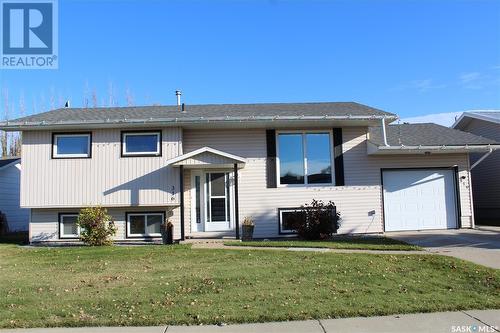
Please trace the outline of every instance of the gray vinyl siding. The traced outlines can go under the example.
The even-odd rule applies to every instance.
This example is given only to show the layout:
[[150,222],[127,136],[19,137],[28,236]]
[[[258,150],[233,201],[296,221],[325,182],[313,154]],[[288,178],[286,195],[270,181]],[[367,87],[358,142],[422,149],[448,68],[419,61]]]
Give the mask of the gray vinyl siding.
[[[500,151],[495,151],[472,170],[472,176],[475,216],[477,222],[495,223],[499,223],[500,219]],[[500,124],[497,124],[477,119],[471,119],[462,130],[478,135],[495,140],[500,142]],[[471,155],[471,165],[480,158],[484,154],[476,153]]]
[[[457,165],[462,178],[459,183],[462,227],[472,227],[471,196],[467,154],[376,156],[367,156],[366,137],[367,127],[345,127],[343,131],[343,142],[345,186],[310,186],[266,188],[266,133],[264,129],[210,130],[163,129],[163,157],[120,158],[120,130],[94,130],[92,159],[54,160],[50,158],[51,132],[24,132],[23,162],[28,161],[27,170],[23,170],[22,184],[23,204],[27,207],[32,207],[30,234],[32,241],[58,241],[58,213],[75,212],[89,204],[99,204],[106,207],[115,220],[118,228],[117,240],[125,240],[125,213],[129,211],[150,211],[167,210],[169,205],[178,205],[179,168],[165,167],[167,160],[179,155],[183,148],[185,153],[207,146],[246,158],[247,162],[244,168],[239,170],[239,210],[240,222],[248,215],[256,221],[255,237],[279,237],[278,208],[297,207],[314,199],[333,200],[344,218],[340,233],[372,233],[383,232],[381,174],[381,168],[450,167]],[[185,168],[185,224],[186,236],[191,232],[190,169]],[[180,238],[180,208],[174,207],[170,219],[174,224],[175,238]]]
[[[345,186],[309,186],[266,188],[266,141],[265,130],[184,130],[183,139],[184,151],[188,152],[207,146],[247,158],[246,166],[239,171],[239,191],[240,219],[250,215],[256,222],[255,237],[271,237],[279,235],[278,222],[278,208],[296,207],[315,199],[334,201],[343,217],[343,224],[339,232],[344,233],[360,233],[383,232],[381,185],[381,168],[449,167],[458,165],[460,176],[466,177],[459,182],[462,227],[471,227],[473,222],[471,208],[470,182],[468,168],[468,158],[466,154],[440,155],[367,156],[366,137],[367,128],[345,127],[343,131],[343,141]],[[189,230],[190,212],[188,208],[185,213],[186,219],[186,230]],[[190,200],[188,191],[186,193],[186,201]]]
[[168,160],[182,153],[181,137],[183,132],[178,128],[162,129],[162,157],[121,157],[121,138],[119,129],[101,129],[92,131],[92,157],[85,159],[51,159],[52,139],[52,131],[28,131],[23,133],[23,144],[22,149],[23,171],[21,179],[21,207],[40,208],[78,207],[97,204],[105,206],[161,206],[178,204],[179,170],[165,165]]
[[20,193],[21,163],[18,162],[0,170],[0,211],[6,215],[9,229],[11,231],[21,231],[28,230],[29,220],[29,209],[24,209],[20,207]]
[[[59,213],[78,213],[81,208],[70,208],[68,209],[32,209],[30,228],[30,242],[34,243],[41,242],[68,242],[68,239],[59,239]],[[117,228],[117,232],[114,239],[118,241],[133,240],[140,240],[141,238],[126,238],[126,212],[165,212],[166,216],[174,225],[174,239],[180,238],[180,229],[179,208],[164,207],[121,207],[120,208],[114,207],[108,208],[108,213],[113,219]]]

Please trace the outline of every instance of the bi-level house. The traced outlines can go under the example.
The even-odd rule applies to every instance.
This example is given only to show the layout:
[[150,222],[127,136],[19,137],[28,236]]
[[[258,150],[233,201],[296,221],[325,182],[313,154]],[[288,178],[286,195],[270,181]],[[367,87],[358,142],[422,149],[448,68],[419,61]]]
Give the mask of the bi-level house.
[[474,227],[469,158],[469,152],[487,152],[500,147],[494,140],[432,124],[408,125],[388,125],[397,119],[397,115],[356,103],[335,102],[331,103],[294,103],[85,108],[65,108],[21,118],[0,124],[2,130],[22,132],[21,206],[30,209],[30,239],[32,243],[76,240],[79,234],[75,218],[82,207],[97,205],[106,207],[118,226],[117,240],[142,240],[160,237],[160,225],[166,218],[173,222],[177,239],[223,235],[239,236],[239,225],[245,216],[255,220],[255,237],[269,238],[292,234],[287,222],[297,207],[314,199],[334,201],[342,216],[341,233],[381,233],[386,231],[458,228]]

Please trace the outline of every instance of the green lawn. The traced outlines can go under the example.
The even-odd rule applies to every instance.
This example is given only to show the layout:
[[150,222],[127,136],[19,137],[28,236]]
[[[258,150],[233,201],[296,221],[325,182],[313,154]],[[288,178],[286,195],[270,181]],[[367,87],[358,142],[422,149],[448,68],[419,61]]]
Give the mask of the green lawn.
[[192,249],[187,246],[118,246],[103,248],[78,247],[64,248],[25,248],[12,245],[0,245],[0,327],[197,324],[275,321],[336,317],[382,315],[386,314],[471,309],[500,308],[500,271],[487,268],[453,258],[433,255],[351,254],[217,249]]
[[422,250],[420,246],[411,245],[407,243],[386,237],[371,237],[349,236],[335,236],[335,239],[330,241],[313,241],[291,240],[259,241],[249,241],[245,242],[235,241],[225,241],[223,245],[234,246],[270,247],[298,247],[321,248],[344,249],[382,250]]

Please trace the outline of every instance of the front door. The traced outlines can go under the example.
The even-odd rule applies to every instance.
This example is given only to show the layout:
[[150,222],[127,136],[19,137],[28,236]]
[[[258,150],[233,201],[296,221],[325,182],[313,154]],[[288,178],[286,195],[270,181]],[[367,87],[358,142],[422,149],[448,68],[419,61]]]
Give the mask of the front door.
[[222,171],[209,171],[205,172],[199,171],[193,171],[191,180],[192,182],[192,207],[191,211],[192,231],[223,231],[230,230],[232,226],[232,216],[233,212],[232,205],[232,196],[231,173]]

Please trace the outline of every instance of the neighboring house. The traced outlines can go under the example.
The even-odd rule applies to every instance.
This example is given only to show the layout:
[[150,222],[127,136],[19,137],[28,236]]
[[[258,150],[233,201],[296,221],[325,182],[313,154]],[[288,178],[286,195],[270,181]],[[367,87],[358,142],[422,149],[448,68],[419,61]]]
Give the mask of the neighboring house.
[[0,211],[6,215],[9,229],[9,231],[23,231],[28,230],[29,222],[29,209],[24,209],[20,207],[20,190],[21,168],[21,158],[6,158],[4,159],[0,159]]
[[473,228],[468,153],[500,148],[494,140],[432,124],[388,126],[384,137],[385,123],[396,121],[397,115],[356,103],[293,103],[90,108],[66,108],[30,116],[0,124],[0,130],[23,131],[21,205],[31,209],[30,242],[75,240],[78,236],[76,217],[82,206],[97,205],[105,206],[116,222],[118,240],[144,240],[160,236],[160,223],[167,218],[174,224],[175,238],[222,236],[239,236],[239,222],[248,215],[255,220],[255,238],[276,237],[293,234],[287,222],[298,207],[315,199],[335,202],[343,221],[339,233],[380,233],[385,231],[460,228]]
[[[474,209],[476,220],[479,224],[487,224],[500,225],[500,151],[494,151],[484,159],[477,166],[472,169],[472,179],[474,199]],[[496,111],[475,111],[465,112],[458,118],[453,127],[460,130],[465,131],[491,139],[496,141],[500,141],[500,110]],[[470,163],[473,165],[486,154],[479,154],[475,153],[470,155]]]

